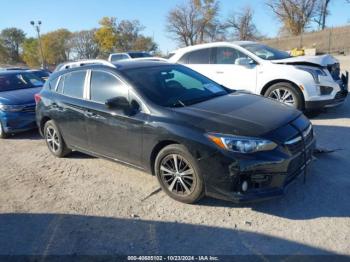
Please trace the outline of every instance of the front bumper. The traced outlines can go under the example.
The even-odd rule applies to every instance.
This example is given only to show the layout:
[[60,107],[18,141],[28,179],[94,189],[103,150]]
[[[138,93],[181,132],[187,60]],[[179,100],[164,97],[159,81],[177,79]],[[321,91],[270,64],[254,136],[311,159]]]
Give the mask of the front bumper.
[[339,91],[335,94],[333,99],[319,100],[305,101],[305,109],[308,110],[312,110],[330,107],[333,107],[338,106],[344,103],[347,97],[348,93],[349,78],[349,74],[347,71],[345,75],[344,73],[341,78],[337,83],[340,88],[340,91]]
[[[288,186],[299,177],[306,173],[308,167],[312,161],[314,151],[316,144],[314,136],[301,151],[291,154],[284,146],[280,146],[273,151],[257,153],[253,155],[240,155],[240,156],[228,154],[220,151],[211,156],[199,161],[201,172],[204,176],[206,191],[206,195],[215,198],[231,201],[238,203],[264,200],[284,195]],[[248,190],[243,191],[242,184],[245,180],[248,184]]]
[[0,114],[0,120],[2,124],[5,133],[16,133],[34,129],[37,128],[37,127],[35,119],[35,112],[5,112],[1,111]]

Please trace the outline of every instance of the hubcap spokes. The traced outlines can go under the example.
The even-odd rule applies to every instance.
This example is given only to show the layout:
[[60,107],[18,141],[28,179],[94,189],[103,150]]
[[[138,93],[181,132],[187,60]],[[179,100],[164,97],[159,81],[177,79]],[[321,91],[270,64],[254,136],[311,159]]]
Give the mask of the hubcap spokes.
[[281,88],[277,89],[275,89],[269,96],[269,97],[278,101],[286,104],[290,106],[295,106],[295,99],[293,95],[289,90]]
[[193,191],[195,179],[194,174],[194,170],[186,160],[181,156],[177,154],[173,154],[164,158],[161,164],[160,169],[161,177],[164,182],[167,186],[169,191],[181,195],[189,195]]
[[57,152],[59,150],[60,146],[58,135],[55,129],[51,127],[49,127],[48,126],[47,131],[46,139],[49,146],[53,152]]

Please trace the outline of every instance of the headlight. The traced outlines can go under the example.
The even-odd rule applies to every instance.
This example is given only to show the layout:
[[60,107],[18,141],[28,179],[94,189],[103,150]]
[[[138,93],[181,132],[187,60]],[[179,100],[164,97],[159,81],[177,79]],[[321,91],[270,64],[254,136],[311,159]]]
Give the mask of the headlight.
[[271,141],[263,139],[238,136],[218,134],[214,133],[211,133],[206,136],[219,147],[223,149],[228,150],[233,152],[244,153],[252,153],[260,151],[266,151],[273,150],[278,145]]
[[300,70],[306,71],[307,72],[311,74],[316,84],[318,84],[320,83],[319,76],[327,76],[326,72],[322,69],[318,68],[313,68],[301,66],[296,67]]
[[23,110],[24,106],[14,105],[8,105],[0,104],[0,109],[1,111],[12,112],[18,112]]

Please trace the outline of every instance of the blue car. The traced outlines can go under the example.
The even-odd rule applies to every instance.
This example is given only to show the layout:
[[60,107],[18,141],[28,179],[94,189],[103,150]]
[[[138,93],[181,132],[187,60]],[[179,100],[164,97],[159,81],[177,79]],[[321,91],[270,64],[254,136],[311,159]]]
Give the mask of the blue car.
[[36,128],[35,115],[35,94],[39,93],[43,85],[43,81],[31,72],[21,71],[5,71],[0,73],[0,138],[5,138],[10,134],[24,131]]

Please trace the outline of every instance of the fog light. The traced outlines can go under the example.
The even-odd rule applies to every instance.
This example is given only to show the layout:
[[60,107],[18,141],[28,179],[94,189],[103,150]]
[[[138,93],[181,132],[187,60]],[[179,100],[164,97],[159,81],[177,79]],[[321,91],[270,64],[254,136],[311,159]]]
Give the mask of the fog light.
[[245,192],[247,191],[248,187],[248,182],[247,181],[243,181],[242,186],[242,191]]

